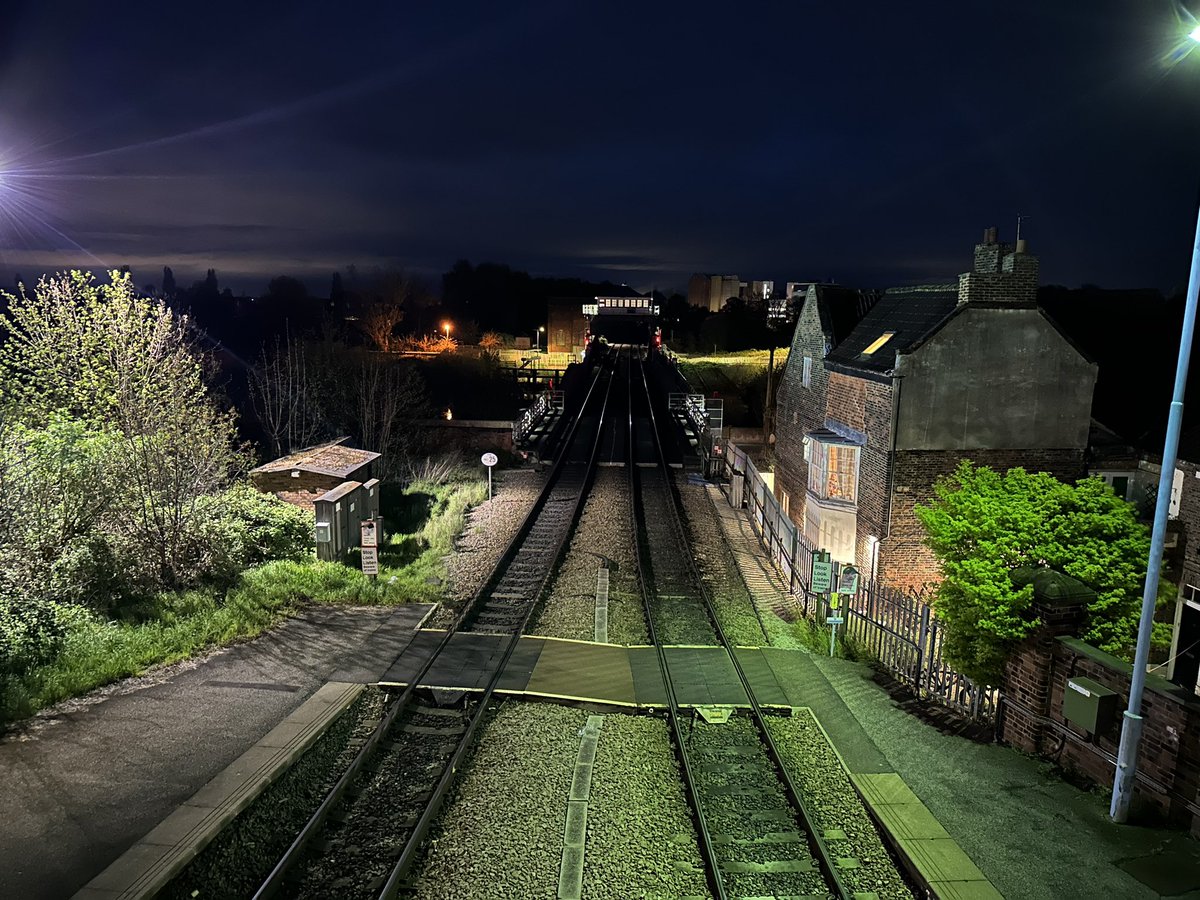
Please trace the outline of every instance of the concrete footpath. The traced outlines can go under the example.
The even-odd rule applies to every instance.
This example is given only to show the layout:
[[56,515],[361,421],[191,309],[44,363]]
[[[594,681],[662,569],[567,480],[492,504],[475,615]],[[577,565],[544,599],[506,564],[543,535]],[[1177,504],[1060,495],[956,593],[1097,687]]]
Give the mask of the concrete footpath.
[[[1000,893],[1010,900],[1053,900],[1095,898],[1110,900],[1200,899],[1200,843],[1182,831],[1109,822],[1106,791],[1085,791],[1064,782],[1051,765],[1002,746],[977,742],[942,732],[902,709],[865,664],[812,654],[792,660],[800,698],[816,715],[863,791],[887,806],[896,799],[880,795],[902,784],[926,812],[919,811],[928,827],[940,826]],[[739,566],[748,553],[766,557],[749,527],[730,527],[727,507],[718,510],[726,537],[737,546]],[[950,891],[951,896],[974,897],[976,893]],[[724,502],[718,493],[713,503]]]
[[69,897],[329,681],[374,683],[405,648],[429,605],[390,608],[314,606],[259,638],[141,678],[123,681],[35,718],[25,729],[0,741],[0,775],[3,779],[3,824],[0,828],[0,897],[34,900]]

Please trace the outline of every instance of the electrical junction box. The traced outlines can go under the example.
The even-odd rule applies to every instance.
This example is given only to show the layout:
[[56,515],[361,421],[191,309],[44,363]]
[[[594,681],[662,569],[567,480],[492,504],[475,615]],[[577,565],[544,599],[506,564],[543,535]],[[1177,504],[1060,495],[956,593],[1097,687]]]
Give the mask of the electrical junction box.
[[1063,717],[1091,734],[1102,733],[1114,722],[1119,700],[1119,694],[1088,678],[1069,678],[1065,686],[1062,710]]
[[331,523],[319,521],[315,523],[315,541],[318,543],[326,543],[332,541],[331,528]]

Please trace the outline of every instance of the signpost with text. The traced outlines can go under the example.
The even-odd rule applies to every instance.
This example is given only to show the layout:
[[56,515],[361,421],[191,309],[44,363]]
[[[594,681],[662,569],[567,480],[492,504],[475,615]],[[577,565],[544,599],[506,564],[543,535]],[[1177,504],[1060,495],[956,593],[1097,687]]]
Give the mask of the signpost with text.
[[487,452],[482,455],[481,460],[482,464],[487,467],[488,475],[488,496],[489,502],[492,498],[492,468],[497,464],[498,459],[497,455],[491,452]]
[[362,572],[374,580],[378,574],[378,559],[379,525],[375,519],[367,519],[360,524],[360,547]]

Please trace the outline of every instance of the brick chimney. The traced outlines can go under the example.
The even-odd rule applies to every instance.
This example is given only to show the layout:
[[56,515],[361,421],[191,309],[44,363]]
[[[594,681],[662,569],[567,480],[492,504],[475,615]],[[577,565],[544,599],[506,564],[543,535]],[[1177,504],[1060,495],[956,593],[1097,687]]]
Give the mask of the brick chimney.
[[1027,241],[1020,239],[1013,245],[998,242],[998,228],[990,227],[984,231],[983,241],[975,246],[973,271],[961,274],[959,280],[958,303],[962,304],[971,302],[1020,306],[1036,304],[1039,270],[1038,258],[1027,252]]

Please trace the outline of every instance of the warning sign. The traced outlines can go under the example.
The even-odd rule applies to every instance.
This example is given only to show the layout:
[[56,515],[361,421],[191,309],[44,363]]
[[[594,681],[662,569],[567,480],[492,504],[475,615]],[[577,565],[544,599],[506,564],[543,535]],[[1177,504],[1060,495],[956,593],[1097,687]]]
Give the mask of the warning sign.
[[378,531],[376,522],[372,518],[362,522],[360,527],[361,539],[360,543],[362,548],[374,548],[378,546]]
[[365,546],[361,548],[361,561],[363,573],[367,575],[378,575],[378,551],[376,547],[367,547]]

